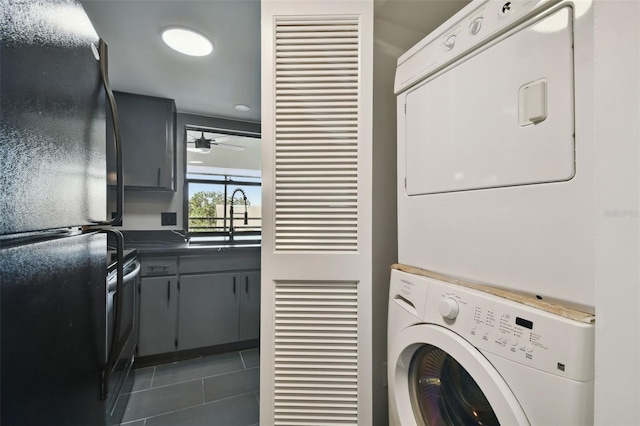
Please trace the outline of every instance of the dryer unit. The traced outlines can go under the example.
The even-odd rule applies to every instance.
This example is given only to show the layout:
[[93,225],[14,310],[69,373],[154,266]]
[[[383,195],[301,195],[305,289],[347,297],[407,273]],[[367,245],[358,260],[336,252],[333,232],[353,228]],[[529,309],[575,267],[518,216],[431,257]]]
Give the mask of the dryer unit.
[[582,425],[593,424],[595,324],[566,318],[480,291],[393,269],[391,276],[388,327],[388,373],[390,426],[443,425]]
[[398,110],[398,206],[399,262],[531,295],[594,313],[594,186],[593,99],[592,10],[590,1],[479,1],[474,1],[399,58],[395,82]]

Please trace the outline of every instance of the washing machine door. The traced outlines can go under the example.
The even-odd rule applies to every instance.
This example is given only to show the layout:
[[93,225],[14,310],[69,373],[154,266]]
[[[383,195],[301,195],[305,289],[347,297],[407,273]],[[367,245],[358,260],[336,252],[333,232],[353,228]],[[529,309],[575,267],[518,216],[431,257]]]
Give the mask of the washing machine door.
[[443,327],[431,324],[421,324],[404,329],[390,344],[389,358],[390,422],[393,426],[434,425],[528,425],[529,423],[521,407],[503,378],[480,351],[458,335]]

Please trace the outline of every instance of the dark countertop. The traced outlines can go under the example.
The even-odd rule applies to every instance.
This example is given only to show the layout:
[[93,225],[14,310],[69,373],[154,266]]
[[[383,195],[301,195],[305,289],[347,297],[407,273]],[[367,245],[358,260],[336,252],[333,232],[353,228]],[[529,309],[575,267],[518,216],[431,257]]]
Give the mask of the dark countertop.
[[199,244],[190,244],[187,242],[180,244],[171,244],[161,243],[157,244],[151,243],[134,243],[125,244],[125,247],[135,247],[139,255],[143,255],[147,254],[152,255],[162,254],[171,255],[198,254],[209,254],[221,252],[226,252],[240,250],[260,250],[260,244],[249,245],[241,244],[233,245],[213,244],[209,245]]
[[125,245],[125,249],[136,249],[139,255],[156,255],[160,254],[173,255],[196,254],[212,254],[220,252],[226,252],[238,250],[260,250],[260,244],[255,241],[229,243],[224,241],[214,242],[189,242],[183,235],[184,233],[169,231],[123,231]]

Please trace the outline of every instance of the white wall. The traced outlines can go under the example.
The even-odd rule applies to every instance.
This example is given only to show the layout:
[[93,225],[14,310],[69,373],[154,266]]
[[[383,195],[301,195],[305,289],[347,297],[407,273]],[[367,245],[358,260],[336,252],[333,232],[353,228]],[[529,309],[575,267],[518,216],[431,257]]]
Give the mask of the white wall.
[[599,425],[640,425],[640,268],[639,232],[640,92],[640,1],[600,0],[594,4],[595,87],[596,187],[596,214],[597,233],[596,256],[596,356],[595,422]]
[[[244,122],[221,118],[179,113],[177,118],[176,169],[176,192],[155,192],[131,190],[125,190],[124,197],[124,207],[123,230],[184,230],[183,222],[184,212],[184,181],[185,159],[185,126],[204,127],[243,131],[260,133],[260,123]],[[177,226],[161,226],[161,212],[177,212]],[[115,191],[109,190],[109,211],[115,211]]]
[[415,31],[377,17],[374,21],[373,124],[373,204],[372,211],[373,229],[379,230],[374,235],[374,239],[372,284],[375,290],[372,294],[372,306],[374,314],[372,318],[373,338],[372,348],[373,424],[380,425],[388,424],[388,412],[386,378],[387,341],[386,337],[390,265],[397,262],[396,155],[396,99],[393,89],[397,58],[415,43],[426,36],[426,32]]
[[[387,345],[387,319],[390,265],[397,262],[397,206],[396,181],[397,177],[396,110],[396,97],[394,93],[394,80],[398,57],[465,5],[467,1],[459,1],[419,3],[412,1],[392,1],[375,1],[373,77],[373,165],[372,224],[374,231],[372,257],[372,285],[374,290],[372,294],[372,359],[373,425],[388,425],[388,411],[386,377]],[[416,19],[421,15],[429,19]]]

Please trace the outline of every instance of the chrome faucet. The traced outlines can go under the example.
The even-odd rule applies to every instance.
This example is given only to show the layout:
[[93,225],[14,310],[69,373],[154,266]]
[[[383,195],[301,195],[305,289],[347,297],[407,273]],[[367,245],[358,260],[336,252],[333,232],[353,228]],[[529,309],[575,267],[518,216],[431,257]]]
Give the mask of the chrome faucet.
[[236,188],[232,193],[230,201],[230,229],[229,236],[232,241],[234,237],[234,224],[233,226],[234,218],[234,209],[233,211],[234,203],[234,199],[237,192],[241,193],[243,197],[245,210],[244,215],[244,225],[248,225],[248,217],[247,204],[248,202],[246,194],[242,188]]

